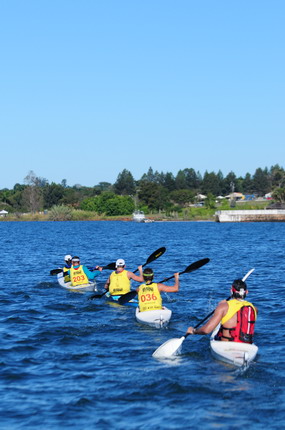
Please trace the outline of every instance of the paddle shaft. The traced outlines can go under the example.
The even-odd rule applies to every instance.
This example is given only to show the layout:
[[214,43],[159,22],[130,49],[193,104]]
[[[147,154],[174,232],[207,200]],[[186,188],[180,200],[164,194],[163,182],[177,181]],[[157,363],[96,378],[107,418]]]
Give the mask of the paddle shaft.
[[[198,269],[208,263],[211,260],[208,258],[204,258],[206,259],[199,260],[193,263],[187,267],[184,271],[180,272],[179,271],[179,275],[181,275],[185,273],[190,273]],[[159,283],[161,283],[165,282],[175,277],[173,276],[175,275],[169,276],[171,277],[166,278]]]
[[[143,267],[153,261],[160,257],[166,250],[165,246],[157,250],[149,256],[146,262],[142,267]],[[92,295],[89,299],[100,298],[104,296],[108,291],[107,289],[104,293],[100,294],[96,294]],[[107,266],[111,266],[111,264],[115,264],[116,263],[111,263]],[[110,270],[115,270],[116,267],[115,267]],[[137,270],[132,273],[134,273],[138,271],[138,268]],[[128,299],[126,302],[129,301]],[[127,294],[129,294],[128,292]]]
[[[207,257],[206,259],[200,260],[189,265],[184,271],[178,273],[180,275],[184,273],[189,273],[195,270],[196,270],[206,264],[210,261]],[[134,290],[127,293],[119,298],[118,302],[122,305],[128,302],[134,298],[137,294],[137,292],[138,291]],[[158,283],[162,283],[165,282],[170,279],[174,278],[174,275],[170,276],[172,277],[167,278],[160,282]]]
[[[102,269],[107,270],[115,270],[116,264],[117,263],[110,263],[107,265],[102,267]],[[50,275],[57,275],[55,274],[63,273],[63,269],[59,269],[61,268],[57,269],[53,269],[50,271]],[[97,270],[93,268],[88,270],[92,271]],[[68,271],[70,269],[69,267]]]

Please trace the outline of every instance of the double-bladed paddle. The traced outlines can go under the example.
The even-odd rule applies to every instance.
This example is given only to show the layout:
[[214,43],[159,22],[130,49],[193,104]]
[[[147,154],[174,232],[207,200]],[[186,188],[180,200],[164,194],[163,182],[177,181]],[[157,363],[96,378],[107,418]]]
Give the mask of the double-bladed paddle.
[[[157,348],[152,355],[153,357],[158,358],[169,358],[177,354],[177,353],[181,347],[184,341],[189,335],[189,333],[186,333],[185,335],[180,338],[174,338],[170,339]],[[214,314],[215,310],[214,310],[204,318],[201,320],[199,322],[194,328],[196,329],[197,328],[201,325],[209,318]],[[242,279],[242,281],[245,281],[255,269],[253,267]],[[231,296],[227,298],[228,302],[231,298]]]
[[[116,263],[114,262],[112,263],[111,263],[107,265],[102,267],[102,269],[107,270],[115,270],[116,266]],[[63,269],[57,268],[59,269],[54,269],[50,271],[50,275],[56,275],[63,272]]]
[[[178,273],[181,275],[185,273],[189,273],[194,271],[198,269],[208,263],[210,260],[209,258],[205,258],[197,261],[189,265],[184,271]],[[122,296],[118,299],[118,303],[122,305],[133,299],[137,294],[137,290],[134,290]],[[159,283],[163,283],[175,277],[173,275],[167,278],[166,278],[159,282]]]
[[[142,266],[143,267],[159,258],[159,257],[165,253],[166,249],[165,247],[161,247],[150,255],[146,261]],[[100,294],[95,294],[89,297],[89,300],[91,300],[95,298],[100,298],[104,296],[108,291],[107,289],[104,293]],[[139,270],[137,269],[132,273],[135,273]],[[123,297],[127,296],[125,295],[121,296]],[[121,304],[119,301],[120,299],[117,301]],[[130,299],[126,301],[127,303]],[[115,270],[115,269],[116,268],[112,269]],[[131,293],[126,293],[129,294]]]
[[[142,266],[143,267],[144,267],[157,259],[165,253],[166,249],[165,247],[161,247],[150,255],[146,261]],[[135,273],[139,270],[137,269],[132,273]]]

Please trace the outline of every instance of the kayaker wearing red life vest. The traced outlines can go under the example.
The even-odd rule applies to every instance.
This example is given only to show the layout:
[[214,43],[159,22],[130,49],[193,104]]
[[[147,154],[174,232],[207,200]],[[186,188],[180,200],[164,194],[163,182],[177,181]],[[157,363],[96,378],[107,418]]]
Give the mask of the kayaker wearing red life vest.
[[79,257],[75,256],[72,259],[72,266],[71,268],[67,270],[67,272],[70,276],[71,281],[71,285],[74,286],[87,284],[89,283],[89,279],[93,279],[99,275],[102,270],[102,267],[97,266],[95,271],[91,271],[84,265],[80,265],[80,261]]
[[151,268],[146,268],[143,273],[143,276],[145,283],[141,285],[137,288],[139,303],[139,308],[140,312],[143,312],[153,310],[157,310],[162,309],[162,300],[160,292],[178,292],[179,288],[179,273],[174,273],[175,283],[173,286],[168,286],[161,283],[153,283],[154,273]]
[[247,287],[245,282],[239,279],[234,281],[231,290],[231,300],[228,301],[224,300],[219,303],[213,315],[206,324],[199,328],[189,327],[186,333],[203,335],[211,333],[216,328],[219,323],[221,324],[219,331],[214,340],[239,342],[248,343],[253,343],[254,326],[257,316],[257,308],[244,299],[248,293]]
[[139,269],[140,276],[136,275],[132,272],[125,270],[125,261],[122,259],[118,259],[116,262],[116,271],[112,272],[105,284],[105,289],[109,290],[109,293],[113,296],[120,296],[130,292],[130,288],[131,286],[130,281],[131,279],[137,282],[143,282],[142,270],[142,266],[138,266],[138,271]]

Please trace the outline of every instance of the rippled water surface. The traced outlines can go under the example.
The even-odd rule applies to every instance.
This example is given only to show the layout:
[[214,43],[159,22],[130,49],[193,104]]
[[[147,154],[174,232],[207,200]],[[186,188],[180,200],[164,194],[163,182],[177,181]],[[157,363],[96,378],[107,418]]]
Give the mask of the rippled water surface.
[[[1,429],[78,429],[232,429],[248,426],[254,429],[283,428],[285,423],[284,392],[284,357],[285,223],[258,223],[224,224],[200,222],[134,224],[130,222],[0,222],[0,231],[2,255],[0,300],[1,306],[1,352],[0,357]],[[140,325],[134,319],[134,308],[110,305],[104,299],[88,300],[92,293],[83,294],[67,291],[59,286],[55,278],[49,275],[50,270],[62,266],[64,254],[80,255],[82,262],[91,267],[97,264],[106,265],[120,257],[126,260],[128,269],[134,271],[154,251],[164,245],[167,249],[166,254],[151,264],[157,281],[183,270],[191,263],[205,257],[210,258],[210,263],[193,273],[181,275],[181,286],[178,294],[163,294],[163,301],[174,313],[168,329],[157,330]],[[211,311],[221,299],[228,297],[232,280],[243,276],[252,268],[256,269],[247,281],[249,298],[259,309],[255,340],[259,348],[258,356],[246,371],[241,370],[214,360],[210,354],[208,336],[190,336],[184,342],[181,356],[172,361],[162,362],[152,359],[152,352],[166,340],[183,335],[189,325],[194,325]],[[98,289],[102,289],[109,272],[104,271],[99,278]]]

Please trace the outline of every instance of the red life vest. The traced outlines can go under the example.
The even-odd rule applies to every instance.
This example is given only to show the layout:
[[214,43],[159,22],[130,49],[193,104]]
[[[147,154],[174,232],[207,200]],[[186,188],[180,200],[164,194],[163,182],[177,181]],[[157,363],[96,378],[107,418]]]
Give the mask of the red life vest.
[[[232,328],[226,328],[222,324],[217,335],[217,339],[221,340],[222,337],[227,339],[230,341],[245,343],[253,343],[253,338],[256,319],[256,312],[253,306],[246,305],[241,307],[237,313],[237,325]],[[228,330],[230,333],[230,337],[228,337],[223,335],[223,330]]]

